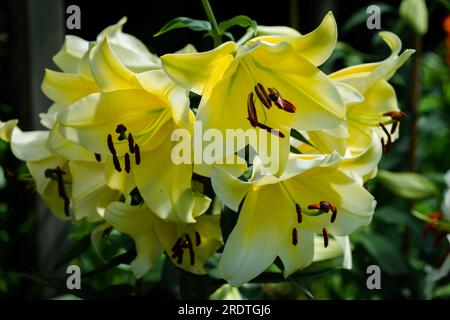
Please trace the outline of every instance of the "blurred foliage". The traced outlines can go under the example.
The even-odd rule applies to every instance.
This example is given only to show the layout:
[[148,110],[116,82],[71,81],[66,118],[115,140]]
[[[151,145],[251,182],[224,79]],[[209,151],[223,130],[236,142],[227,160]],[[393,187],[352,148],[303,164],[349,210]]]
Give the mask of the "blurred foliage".
[[[416,32],[423,34],[426,29],[440,31],[428,42],[428,34],[424,34],[425,45],[421,61],[422,81],[422,95],[418,109],[419,142],[418,151],[419,175],[408,174],[400,178],[393,173],[407,171],[411,124],[407,117],[402,123],[400,137],[389,154],[384,156],[381,163],[382,177],[369,183],[369,187],[376,197],[378,205],[371,225],[355,232],[351,237],[353,252],[353,270],[344,270],[337,267],[342,262],[338,259],[322,264],[318,263],[284,282],[276,266],[237,291],[226,286],[214,276],[218,257],[212,257],[206,265],[210,276],[196,276],[180,270],[163,257],[145,277],[136,281],[127,265],[133,258],[133,242],[126,236],[110,229],[97,226],[91,237],[92,227],[82,221],[74,226],[71,235],[72,248],[58,261],[61,266],[69,262],[78,264],[82,271],[82,289],[72,293],[65,288],[65,279],[40,276],[28,265],[33,259],[28,246],[33,239],[23,240],[36,224],[34,214],[19,214],[32,211],[32,196],[27,188],[25,167],[13,160],[7,145],[0,142],[0,266],[0,297],[45,297],[44,290],[49,287],[57,290],[52,294],[58,299],[123,297],[139,296],[159,299],[172,298],[225,298],[266,299],[415,299],[433,298],[450,299],[450,274],[445,274],[438,280],[429,275],[440,267],[449,247],[448,241],[438,241],[431,235],[423,232],[427,222],[417,218],[440,210],[444,185],[443,175],[450,167],[450,71],[447,59],[449,50],[442,27],[442,12],[450,13],[449,0],[427,0],[430,27],[426,28],[423,21],[415,21],[416,13],[404,8],[413,6],[415,1],[407,1],[401,14],[398,6],[386,1],[377,3],[381,8],[383,29],[395,31],[404,42],[404,48],[414,47],[413,28],[419,28]],[[353,43],[339,42],[333,55],[323,68],[328,71],[386,57],[383,46],[374,29],[368,42],[381,54],[374,55],[363,52]],[[390,81],[397,90],[400,108],[407,112],[410,99],[411,62]],[[341,28],[343,34],[357,33],[364,28],[367,15],[365,6],[354,12]],[[370,290],[366,288],[367,267],[374,264],[379,265],[382,271],[382,290]],[[4,92],[0,94],[0,118],[12,118],[13,111]],[[161,32],[178,27],[203,28],[201,23],[193,21],[176,21]],[[0,57],[3,67],[7,65],[5,43],[0,42]],[[10,85],[2,77],[2,88]],[[14,201],[19,195],[26,201]],[[410,214],[413,206],[419,214]],[[231,220],[235,218],[230,214],[223,217]],[[414,26],[414,21],[420,22],[420,26]]]

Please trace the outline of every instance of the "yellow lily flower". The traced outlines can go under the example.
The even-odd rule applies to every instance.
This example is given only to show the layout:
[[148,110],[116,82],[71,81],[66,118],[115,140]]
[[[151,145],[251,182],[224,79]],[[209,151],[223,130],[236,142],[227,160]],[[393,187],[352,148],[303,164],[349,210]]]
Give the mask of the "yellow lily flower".
[[210,199],[193,191],[191,187],[192,164],[174,164],[171,158],[171,152],[175,142],[171,141],[171,134],[177,127],[192,130],[194,117],[190,109],[187,92],[173,83],[161,70],[152,70],[140,73],[134,73],[122,64],[110,46],[108,38],[105,38],[91,50],[91,69],[96,82],[102,92],[92,94],[72,104],[59,114],[57,119],[61,126],[60,131],[67,139],[83,146],[94,153],[106,158],[106,181],[109,186],[128,195],[136,186],[145,201],[160,218],[174,221],[195,222],[194,217],[204,212],[209,207]]
[[346,236],[358,227],[369,224],[376,204],[372,195],[359,184],[337,168],[340,157],[319,155],[291,155],[287,164],[285,172],[278,178],[264,173],[257,161],[250,181],[242,181],[224,170],[217,168],[212,171],[212,184],[216,193],[229,208],[240,212],[238,222],[228,238],[219,267],[222,275],[231,285],[238,286],[255,277],[269,266],[277,256],[282,260],[286,277],[297,270],[307,267],[314,259],[314,233],[322,233],[325,248],[329,243],[328,238],[330,234],[336,236]]
[[1,132],[3,140],[10,142],[12,152],[19,159],[25,161],[28,169],[35,182],[36,190],[49,208],[60,219],[69,219],[71,211],[77,220],[85,217],[90,221],[97,221],[102,219],[101,214],[107,204],[118,199],[119,193],[106,186],[104,176],[104,164],[96,162],[92,153],[75,144],[64,139],[59,133],[56,126],[52,131],[37,131],[23,132],[17,126],[17,120],[11,120],[2,124]]
[[[75,36],[67,35],[60,51],[53,57],[53,61],[63,72],[52,71],[47,69],[45,75],[42,85],[42,90],[46,96],[55,103],[46,114],[41,115],[45,126],[49,126],[48,122],[53,123],[57,113],[72,103],[92,93],[100,91],[100,87],[96,82],[91,70],[90,61],[91,51],[95,44],[87,41]],[[133,36],[122,32],[123,25],[128,21],[125,16],[117,23],[104,29],[97,37],[96,43],[99,43],[108,38],[111,49],[122,63],[129,69],[133,71],[140,72],[156,69],[160,69],[160,62],[157,56],[150,53],[143,43]]]
[[188,224],[178,224],[166,221],[161,219],[146,206],[133,206],[120,202],[113,202],[106,208],[105,217],[106,221],[119,231],[129,235],[134,239],[136,247],[137,255],[131,266],[133,272],[137,278],[142,277],[153,265],[158,260],[164,249],[174,264],[183,269],[196,274],[206,274],[204,267],[206,259],[216,252],[217,249],[222,245],[222,241],[218,215],[202,216],[198,218],[196,223]]
[[405,50],[400,56],[401,41],[394,33],[383,32],[379,35],[390,47],[392,51],[391,55],[383,61],[375,63],[370,63],[351,67],[335,72],[329,76],[334,80],[346,104],[346,122],[336,129],[328,130],[302,132],[311,144],[299,143],[295,145],[302,153],[321,154],[321,153],[330,154],[335,151],[345,158],[340,168],[359,181],[366,181],[376,175],[378,163],[383,152],[387,153],[391,144],[398,136],[398,130],[399,122],[405,115],[399,110],[396,95],[393,88],[387,81],[405,62],[413,52],[413,50]]
[[363,101],[352,101],[347,104],[347,119],[348,135],[347,142],[352,153],[358,152],[366,148],[372,137],[372,130],[376,132],[382,142],[384,152],[387,153],[392,143],[398,136],[398,127],[399,123],[406,115],[399,110],[395,91],[391,85],[387,82],[415,51],[407,48],[401,55],[400,53],[402,44],[400,40],[395,34],[388,32],[381,32],[380,36],[388,45],[391,49],[392,53],[388,58],[380,62],[370,63],[349,67],[331,74],[329,77],[341,85],[345,85],[358,91],[364,97]]
[[[214,128],[220,130],[225,137],[227,129],[254,129],[266,136],[266,142],[272,134],[279,138],[280,152],[271,156],[260,155],[264,163],[275,162],[278,176],[282,172],[289,153],[289,137],[291,127],[301,130],[315,130],[336,128],[344,120],[345,112],[343,100],[332,81],[316,67],[330,54],[336,40],[329,40],[325,45],[319,38],[327,29],[323,26],[333,25],[335,19],[329,13],[320,27],[308,35],[296,37],[292,41],[277,39],[271,36],[252,39],[239,48],[235,42],[227,42],[211,51],[192,54],[168,54],[161,57],[163,67],[167,74],[177,83],[202,96],[197,115],[197,120],[201,121],[204,129]],[[227,157],[229,150],[217,151],[217,161]],[[258,151],[259,138],[250,145]]]

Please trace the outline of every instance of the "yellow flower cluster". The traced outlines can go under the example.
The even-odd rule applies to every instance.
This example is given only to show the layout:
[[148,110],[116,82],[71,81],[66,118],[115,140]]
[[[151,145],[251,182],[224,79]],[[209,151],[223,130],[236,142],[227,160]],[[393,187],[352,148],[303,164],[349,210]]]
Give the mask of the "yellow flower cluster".
[[[40,115],[43,131],[21,132],[15,120],[0,123],[1,138],[9,142],[16,157],[26,162],[40,195],[55,215],[63,219],[102,221],[101,231],[112,227],[134,238],[137,255],[131,266],[136,277],[142,277],[165,251],[175,265],[197,274],[205,274],[205,260],[221,251],[219,274],[235,287],[247,282],[265,270],[279,257],[286,277],[312,263],[349,250],[348,235],[357,228],[370,223],[376,202],[363,185],[376,175],[378,163],[383,152],[387,153],[398,134],[398,123],[406,115],[398,109],[395,92],[388,81],[414,51],[408,49],[401,53],[401,43],[397,36],[386,31],[379,34],[393,52],[385,60],[351,67],[327,75],[318,68],[332,55],[337,39],[337,28],[333,15],[329,12],[316,30],[304,35],[288,27],[259,27],[256,36],[243,43],[229,41],[210,51],[198,52],[190,45],[175,53],[156,57],[135,37],[122,32],[125,18],[101,32],[94,43],[69,35],[54,60],[60,71],[47,70],[41,89],[54,102],[47,112]],[[257,132],[256,137],[246,147],[257,150],[252,159],[236,163],[222,160],[239,158],[237,150],[232,148],[216,152],[212,163],[177,163],[173,161],[174,133],[181,129],[195,136],[188,144],[207,149],[207,141],[196,136],[194,128],[197,122],[204,131],[213,130],[226,136],[229,129]],[[227,240],[223,243],[220,224],[220,210],[223,205],[239,213],[239,218]],[[198,181],[193,181],[193,174],[209,178],[215,194],[213,199],[205,195]],[[202,96],[195,114],[190,106],[189,92]],[[278,146],[271,152],[261,152],[262,142]]]

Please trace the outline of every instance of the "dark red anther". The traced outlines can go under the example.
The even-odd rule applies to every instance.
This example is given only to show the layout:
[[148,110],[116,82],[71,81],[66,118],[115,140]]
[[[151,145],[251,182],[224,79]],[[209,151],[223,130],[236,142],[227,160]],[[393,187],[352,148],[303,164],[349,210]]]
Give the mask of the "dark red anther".
[[296,204],[297,220],[298,223],[301,223],[302,221],[302,212],[301,207],[297,202]]
[[386,128],[383,123],[379,123],[380,126],[384,132],[387,136],[388,141],[386,142],[388,143],[384,143],[384,139],[382,137],[381,141],[383,146],[383,152],[384,154],[388,154],[391,148],[392,144],[391,134],[390,134]]
[[274,129],[264,124],[260,123],[258,123],[257,126],[262,129],[263,129],[276,136],[282,138],[286,137],[285,136],[282,132],[276,129]]
[[94,153],[95,158],[97,162],[101,162],[101,155],[97,153]]
[[284,103],[283,99],[277,89],[273,88],[268,88],[269,92],[269,97],[276,106],[280,109],[284,110]]
[[200,233],[196,231],[195,234],[196,242],[196,246],[200,246],[201,244],[201,238]]
[[130,173],[131,169],[130,157],[128,153],[126,153],[124,159],[125,165],[125,169],[126,173]]
[[292,243],[295,247],[298,243],[298,233],[296,228],[293,228],[292,233]]
[[283,99],[283,106],[284,106],[283,110],[290,113],[294,113],[296,112],[296,108],[294,104],[289,101],[285,99]]
[[404,119],[406,117],[406,113],[399,111],[389,111],[391,112],[387,112],[383,113],[383,116],[387,116],[392,118],[392,119],[396,121],[400,121]]
[[129,150],[133,155],[135,151],[135,146],[134,139],[131,133],[129,133],[128,136],[128,142]]
[[111,154],[114,155],[116,154],[116,152],[113,141],[112,136],[110,133],[107,138],[107,142],[108,148]]
[[398,126],[398,121],[397,121],[393,123],[390,131],[391,134],[394,134]]
[[335,206],[331,206],[332,215],[331,216],[331,223],[334,223],[337,217],[337,208]]
[[262,84],[258,83],[254,88],[257,96],[261,103],[268,109],[272,108],[272,104],[271,100],[264,87]]
[[185,238],[188,243],[188,247],[190,256],[190,264],[192,267],[195,263],[195,255],[191,239],[189,235],[187,234],[185,234]]
[[113,154],[112,159],[113,159],[113,163],[116,170],[116,171],[120,172],[122,171],[119,160],[116,154]]
[[252,126],[255,127],[258,125],[258,121],[256,109],[254,102],[254,96],[253,92],[251,92],[248,97],[247,104],[247,108],[248,116],[247,118]]
[[134,148],[135,154],[135,161],[136,165],[139,165],[141,161],[140,150],[140,148],[138,144],[135,144]]
[[311,210],[320,210],[320,204],[311,204],[310,206],[309,204],[307,208]]
[[324,247],[327,248],[329,243],[328,232],[326,228],[323,228],[322,231],[323,236],[324,240]]

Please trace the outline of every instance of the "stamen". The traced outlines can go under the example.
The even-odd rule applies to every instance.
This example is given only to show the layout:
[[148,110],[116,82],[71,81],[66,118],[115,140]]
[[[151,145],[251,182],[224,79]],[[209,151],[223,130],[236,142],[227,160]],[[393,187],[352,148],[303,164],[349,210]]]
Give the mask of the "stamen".
[[188,247],[190,255],[190,264],[192,267],[195,263],[195,255],[193,247],[192,242],[189,235],[187,234],[185,234],[186,241],[189,243]]
[[94,154],[95,156],[95,158],[97,162],[101,162],[101,155],[96,153]]
[[269,97],[276,106],[280,109],[284,110],[284,103],[283,99],[277,89],[273,88],[268,88],[269,92]]
[[114,154],[115,156],[116,152],[112,138],[112,136],[110,133],[107,138],[107,143],[109,150],[113,156]]
[[264,106],[268,109],[269,109],[272,107],[272,103],[263,85],[259,83],[255,86],[255,91],[258,98]]
[[172,248],[171,249],[172,251],[176,251],[178,247],[179,248],[181,245],[182,239],[180,236],[176,241]]
[[296,206],[297,218],[298,223],[301,223],[302,221],[302,212],[301,207],[297,202]]
[[113,163],[116,170],[116,171],[120,172],[122,171],[119,160],[116,154],[113,154]]
[[140,150],[140,148],[138,144],[135,144],[134,148],[135,154],[135,161],[136,165],[139,165],[141,161]]
[[252,126],[255,127],[258,125],[258,121],[257,116],[256,109],[253,98],[254,96],[253,92],[251,92],[248,97],[247,104],[248,118],[247,118]]
[[392,141],[391,136],[387,129],[386,128],[383,123],[379,123],[380,126],[386,135],[388,140],[386,144],[385,145],[383,137],[381,140],[383,147],[383,152],[384,154],[388,154],[390,150],[392,145]]
[[283,108],[283,110],[290,113],[294,113],[296,112],[296,108],[294,104],[289,101],[285,99],[283,99],[284,110]]
[[195,234],[196,242],[196,246],[200,246],[201,244],[201,238],[200,233],[196,231]]
[[334,223],[337,217],[337,208],[334,206],[332,206],[331,209],[332,213],[331,218],[331,223]]
[[324,240],[324,247],[327,248],[329,243],[328,232],[326,228],[324,227],[322,230],[322,232]]
[[129,150],[133,155],[134,153],[134,148],[135,142],[134,144],[134,139],[131,133],[129,133],[128,136],[128,142]]
[[176,241],[174,245],[171,250],[172,250],[173,254],[171,256],[172,259],[178,258],[177,259],[176,263],[181,264],[183,260],[183,255],[184,251],[182,247],[182,239],[180,236]]
[[65,189],[63,175],[67,174],[58,166],[56,169],[47,169],[45,172],[46,176],[54,173],[56,175],[58,192],[59,197],[64,201],[64,212],[67,217],[69,216],[70,212],[69,213],[70,205],[70,201],[69,197],[68,197]]
[[298,243],[298,236],[297,229],[295,228],[293,228],[292,233],[292,243],[295,247]]
[[283,138],[286,136],[283,133],[276,129],[274,129],[264,124],[258,123],[257,122],[257,126],[260,128],[265,130],[278,137]]
[[128,173],[130,173],[131,168],[130,161],[130,157],[128,153],[126,153],[125,156],[125,171]]
[[394,134],[396,130],[398,125],[398,121],[397,121],[395,122],[394,122],[391,128],[390,133],[393,134]]
[[406,116],[406,113],[399,111],[391,111],[383,113],[383,116],[387,116],[392,118],[394,120],[399,121],[403,120]]
[[320,204],[311,204],[310,206],[309,204],[307,208],[311,210],[316,209],[316,210],[320,210]]

